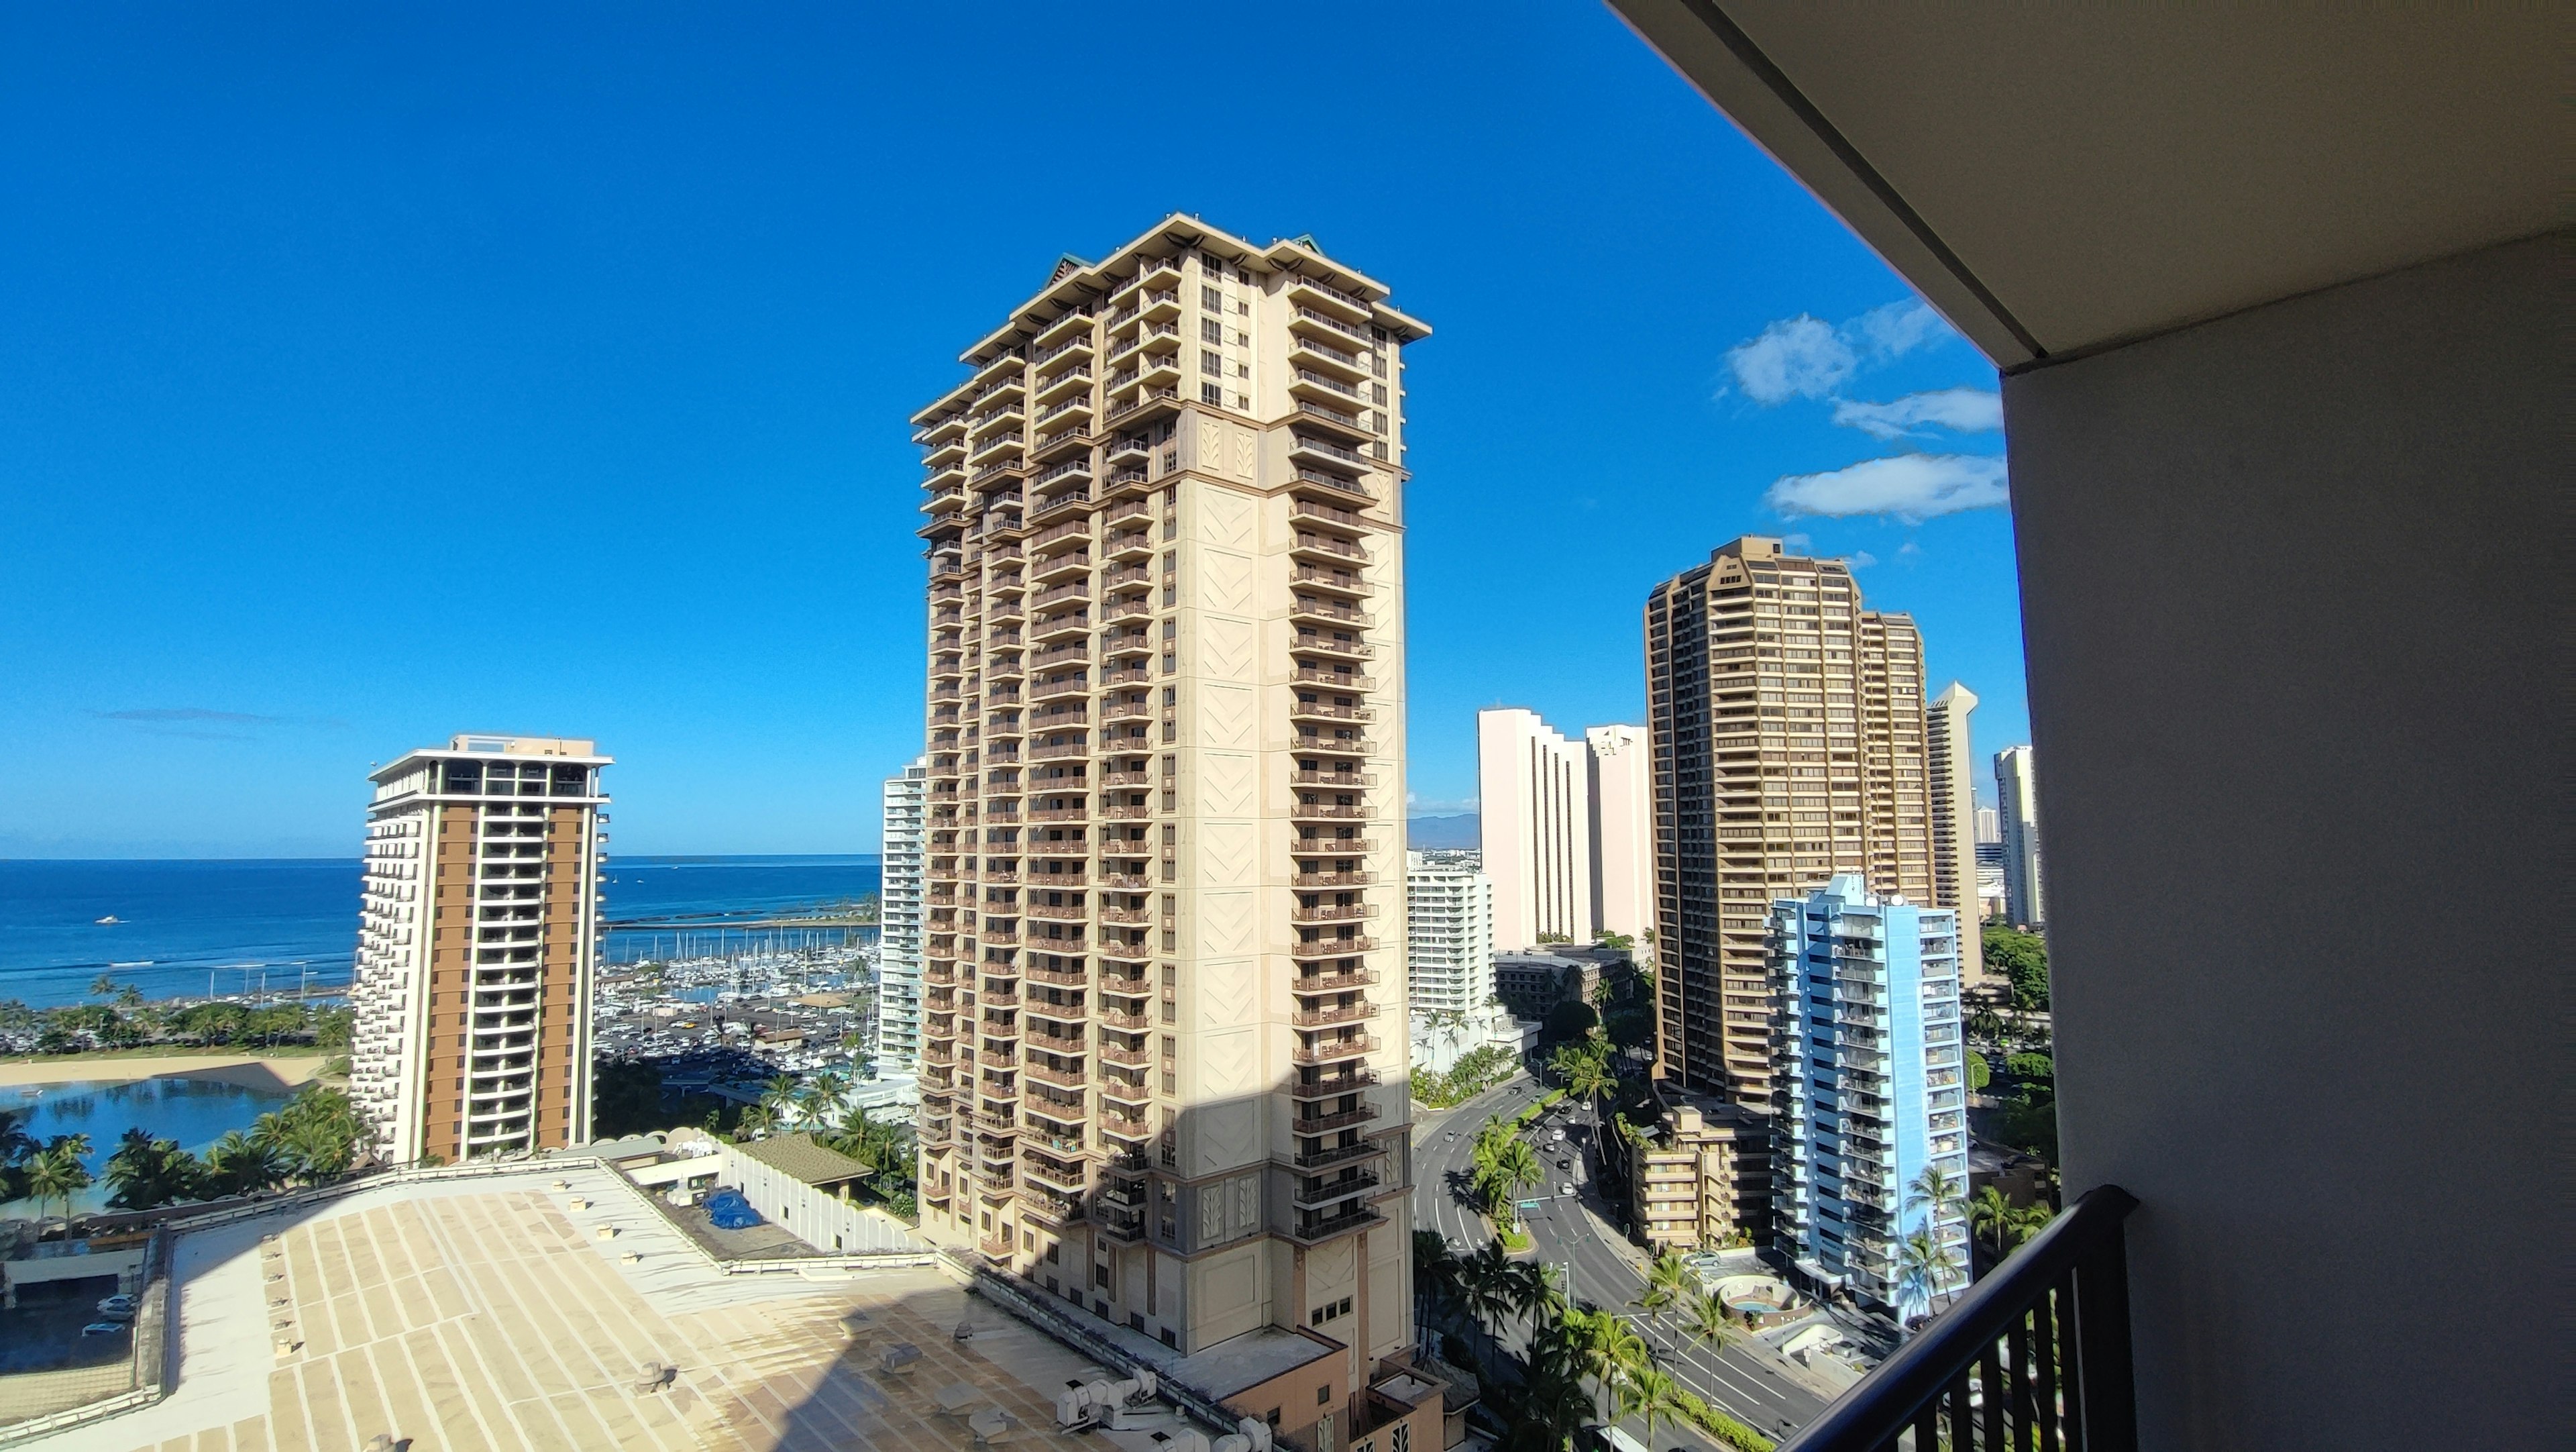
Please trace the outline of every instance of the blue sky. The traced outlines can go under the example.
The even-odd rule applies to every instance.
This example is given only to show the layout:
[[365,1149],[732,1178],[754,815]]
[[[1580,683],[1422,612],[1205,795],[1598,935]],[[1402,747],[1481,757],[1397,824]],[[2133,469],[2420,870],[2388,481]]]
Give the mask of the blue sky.
[[872,851],[879,779],[918,748],[921,686],[917,465],[904,417],[959,376],[952,358],[1071,251],[1096,257],[1176,209],[1256,239],[1311,232],[1438,330],[1410,354],[1410,773],[1419,813],[1471,800],[1476,707],[1530,705],[1564,727],[1643,717],[1638,615],[1646,589],[1740,532],[1806,535],[1818,553],[1863,554],[1866,600],[1922,620],[1932,673],[1980,692],[1979,753],[2026,739],[2018,613],[1988,364],[1606,11],[1589,5],[1325,6],[1289,12],[1055,7],[449,7],[63,7],[15,12],[0,67],[0,581],[0,856],[337,855],[354,851],[369,764],[466,729],[593,735],[613,754],[620,852]]

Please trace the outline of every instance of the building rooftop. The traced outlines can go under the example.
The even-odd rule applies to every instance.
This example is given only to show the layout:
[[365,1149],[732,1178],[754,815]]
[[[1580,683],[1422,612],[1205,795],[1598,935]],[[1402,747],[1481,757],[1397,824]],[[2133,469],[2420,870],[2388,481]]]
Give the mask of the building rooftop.
[[816,1144],[809,1134],[801,1132],[734,1144],[732,1152],[776,1169],[810,1185],[828,1186],[873,1175],[876,1171],[865,1163]]
[[1302,1330],[1266,1326],[1225,1339],[1168,1365],[1170,1376],[1221,1401],[1325,1357],[1343,1354],[1348,1348],[1322,1337]]

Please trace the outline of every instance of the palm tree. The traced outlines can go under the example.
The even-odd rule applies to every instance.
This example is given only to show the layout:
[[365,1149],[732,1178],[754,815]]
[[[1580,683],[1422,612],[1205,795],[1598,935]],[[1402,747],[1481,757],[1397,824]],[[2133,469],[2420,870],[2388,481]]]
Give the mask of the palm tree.
[[1488,1240],[1486,1244],[1459,1261],[1458,1271],[1462,1301],[1469,1316],[1485,1326],[1489,1335],[1494,1335],[1517,1308],[1516,1287],[1517,1267],[1498,1240]]
[[1721,1351],[1735,1340],[1738,1335],[1731,1310],[1714,1289],[1687,1298],[1684,1304],[1683,1332],[1713,1352]]
[[1658,1253],[1650,1267],[1643,1292],[1631,1303],[1639,1309],[1657,1315],[1688,1299],[1698,1278],[1683,1258],[1676,1252],[1666,1250]]
[[[1413,1233],[1413,1256],[1416,1295],[1426,1309],[1435,1310],[1458,1302],[1461,1285],[1461,1261],[1440,1231],[1418,1227]],[[1418,1308],[1417,1319],[1430,1319]]]
[[1646,1441],[1651,1447],[1657,1420],[1679,1421],[1683,1405],[1683,1390],[1671,1375],[1659,1366],[1648,1365],[1627,1369],[1620,1378],[1617,1400],[1617,1417],[1642,1416],[1646,1424]]
[[1945,1292],[1957,1272],[1949,1253],[1927,1226],[1906,1236],[1899,1242],[1896,1263],[1900,1305],[1920,1305],[1928,1318],[1932,1300]]
[[26,1166],[27,1194],[36,1200],[40,1218],[47,1200],[58,1198],[63,1200],[65,1217],[70,1215],[69,1200],[94,1181],[82,1160],[92,1147],[88,1136],[79,1132],[54,1137],[45,1148],[30,1159]]
[[284,1146],[300,1166],[308,1182],[335,1176],[348,1169],[354,1154],[353,1138],[338,1126],[318,1118],[307,1118],[291,1126],[287,1133]]
[[1617,1082],[1609,1063],[1609,1043],[1596,1032],[1580,1046],[1568,1045],[1558,1050],[1551,1063],[1562,1079],[1566,1092],[1586,1101],[1590,1110],[1590,1122],[1597,1128],[1600,1123],[1600,1101],[1617,1090]]
[[1492,1187],[1496,1193],[1494,1213],[1517,1231],[1521,1223],[1516,1204],[1519,1194],[1544,1182],[1545,1170],[1536,1150],[1527,1141],[1514,1138],[1498,1152],[1492,1170]]
[[111,998],[116,994],[117,986],[109,973],[102,972],[94,978],[87,991],[89,995],[104,998]]
[[287,1176],[287,1166],[281,1153],[273,1146],[258,1142],[236,1128],[226,1133],[206,1152],[205,1160],[218,1188],[225,1193],[246,1194],[269,1189],[283,1183]]
[[1514,1262],[1508,1289],[1514,1308],[1528,1324],[1534,1337],[1541,1326],[1565,1314],[1567,1302],[1560,1284],[1558,1268],[1545,1262]]
[[775,1126],[777,1117],[766,1099],[760,1102],[745,1106],[737,1121],[736,1132],[738,1136],[765,1137]]
[[1967,1204],[1967,1215],[1973,1231],[1991,1231],[1996,1258],[2000,1260],[2008,1251],[2007,1236],[2015,1226],[2019,1213],[1992,1184],[1979,1190]]
[[2017,1247],[2031,1238],[2053,1221],[2057,1213],[2054,1208],[2042,1202],[2015,1212],[2010,1228],[2013,1247]]
[[25,1111],[11,1109],[0,1109],[0,1165],[14,1164],[39,1150],[42,1146],[27,1130],[28,1117]]
[[1908,1211],[1929,1206],[1933,1221],[1955,1218],[1964,1204],[1965,1187],[1937,1164],[1927,1164],[1909,1187],[1904,1209]]

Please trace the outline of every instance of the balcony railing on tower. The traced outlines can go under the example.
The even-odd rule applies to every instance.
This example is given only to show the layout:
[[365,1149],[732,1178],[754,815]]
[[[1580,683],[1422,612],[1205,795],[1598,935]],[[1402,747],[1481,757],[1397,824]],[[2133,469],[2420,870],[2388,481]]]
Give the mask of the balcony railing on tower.
[[2076,1452],[2134,1452],[2136,1444],[2123,1221],[2139,1202],[2116,1186],[2100,1186],[2085,1195],[1782,1448],[1783,1452],[1964,1452],[1979,1449],[2036,1448]]

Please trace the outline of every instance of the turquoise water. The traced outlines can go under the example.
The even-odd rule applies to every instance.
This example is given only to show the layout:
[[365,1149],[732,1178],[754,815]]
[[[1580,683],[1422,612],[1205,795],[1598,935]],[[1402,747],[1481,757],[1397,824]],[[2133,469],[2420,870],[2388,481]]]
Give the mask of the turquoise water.
[[[93,1149],[85,1159],[96,1183],[73,1199],[74,1212],[103,1210],[112,1191],[104,1182],[106,1163],[125,1129],[141,1125],[157,1138],[175,1139],[185,1149],[200,1154],[231,1129],[248,1129],[260,1114],[281,1107],[292,1092],[252,1089],[215,1080],[157,1079],[120,1083],[79,1082],[47,1086],[34,1098],[17,1088],[0,1088],[0,1107],[28,1115],[27,1132],[42,1141],[64,1133],[86,1133]],[[33,1203],[24,1200],[0,1203],[0,1217],[35,1215]],[[48,1204],[46,1214],[61,1214],[59,1200]]]

